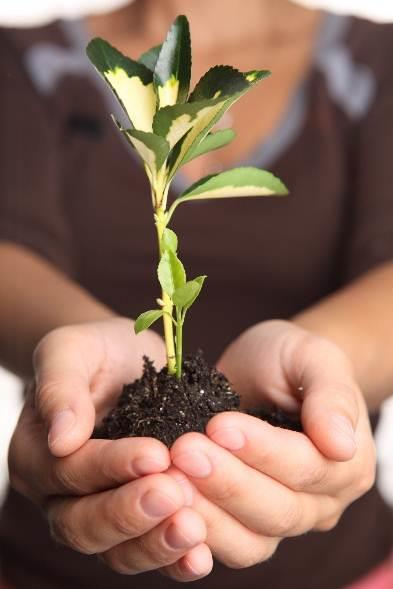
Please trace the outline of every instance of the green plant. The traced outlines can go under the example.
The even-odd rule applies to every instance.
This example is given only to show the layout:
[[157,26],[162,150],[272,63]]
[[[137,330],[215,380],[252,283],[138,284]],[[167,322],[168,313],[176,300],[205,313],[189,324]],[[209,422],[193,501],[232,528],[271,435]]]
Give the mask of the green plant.
[[162,289],[162,296],[156,301],[160,308],[142,313],[135,322],[136,333],[148,328],[159,318],[163,317],[168,372],[181,377],[183,329],[186,314],[200,293],[206,276],[187,280],[184,267],[177,254],[178,238],[168,226],[176,209],[181,203],[199,199],[288,194],[283,183],[269,172],[249,167],[237,168],[205,177],[193,184],[168,207],[168,192],[174,176],[182,166],[199,156],[227,145],[235,136],[231,129],[212,131],[213,127],[230,107],[256,84],[270,75],[268,70],[256,70],[243,73],[230,66],[214,66],[203,76],[190,94],[191,62],[191,44],[188,20],[185,16],[179,16],[172,25],[163,44],[152,48],[135,61],[125,56],[103,39],[94,38],[87,47],[87,56],[115,94],[130,121],[130,128],[124,128],[115,120],[121,132],[143,160],[146,173],[150,182],[153,208],[159,248],[158,279]]

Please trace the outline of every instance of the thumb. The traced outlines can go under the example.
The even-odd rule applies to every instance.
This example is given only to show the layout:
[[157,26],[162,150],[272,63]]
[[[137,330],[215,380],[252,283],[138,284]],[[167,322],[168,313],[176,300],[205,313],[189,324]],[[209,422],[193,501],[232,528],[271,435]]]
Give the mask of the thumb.
[[38,413],[48,430],[48,445],[51,452],[54,456],[61,457],[67,456],[82,446],[91,436],[95,423],[95,410],[90,391],[90,380],[88,368],[83,365],[83,354],[75,343],[71,346],[62,338],[58,337],[48,341],[44,340],[38,347],[34,355],[35,383],[34,404]]
[[332,345],[330,351],[323,344],[320,351],[315,349],[309,357],[302,376],[303,401],[301,413],[302,424],[305,432],[316,446],[326,458],[337,461],[349,461],[354,455],[357,448],[355,432],[359,417],[359,397],[360,393],[352,375],[352,371],[349,362],[339,349]]

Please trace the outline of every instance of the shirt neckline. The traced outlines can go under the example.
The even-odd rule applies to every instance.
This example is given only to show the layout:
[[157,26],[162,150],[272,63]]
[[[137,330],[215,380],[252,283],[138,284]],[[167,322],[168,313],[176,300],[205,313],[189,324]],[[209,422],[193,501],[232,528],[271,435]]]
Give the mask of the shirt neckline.
[[[279,158],[283,156],[300,134],[304,126],[308,109],[309,85],[312,75],[325,59],[326,53],[333,52],[342,44],[350,24],[351,17],[327,12],[323,12],[322,21],[315,39],[310,64],[306,73],[296,86],[289,99],[285,110],[280,120],[270,135],[262,142],[246,157],[237,162],[237,166],[271,167]],[[126,123],[124,114],[116,99],[93,69],[85,54],[85,48],[90,38],[85,23],[82,19],[60,21],[60,26],[71,47],[80,54],[86,65],[86,72],[90,78],[99,89],[109,108],[122,123]],[[173,179],[172,187],[175,192],[180,192],[190,185],[190,181],[180,170]],[[129,149],[129,145],[123,141],[124,145],[133,158],[140,163],[139,158]]]

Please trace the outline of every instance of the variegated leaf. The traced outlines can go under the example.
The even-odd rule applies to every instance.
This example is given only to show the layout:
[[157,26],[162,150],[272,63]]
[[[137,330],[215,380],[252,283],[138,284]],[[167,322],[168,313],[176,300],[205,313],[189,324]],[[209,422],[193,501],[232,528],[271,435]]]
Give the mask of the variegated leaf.
[[152,72],[144,65],[125,56],[103,39],[95,38],[87,45],[87,55],[97,70],[108,84],[120,102],[133,125],[136,129],[148,132],[152,132],[152,123],[156,108],[157,101],[154,89]]
[[138,62],[144,65],[153,73],[156,65],[162,46],[161,44],[151,48],[145,52],[139,57]]
[[183,165],[194,159],[211,151],[219,149],[227,145],[233,140],[235,136],[235,132],[231,129],[225,129],[212,133],[208,134],[199,144],[187,153],[183,161]]
[[[216,77],[222,81],[224,88],[217,100],[221,97],[224,101],[222,105],[204,128],[194,127],[176,147],[170,158],[170,177],[172,178],[184,161],[190,152],[198,146],[216,122],[218,122],[234,103],[257,83],[271,74],[266,70],[241,73],[234,69],[226,66],[219,66],[208,71],[198,84],[199,88],[196,95],[201,96],[204,92],[208,97],[211,93],[209,87],[209,83],[214,87]],[[241,89],[233,95],[227,96],[223,92],[229,92],[231,87],[237,87]],[[225,70],[227,78],[226,84],[223,81],[225,77],[224,70]],[[189,104],[196,104],[192,102]]]
[[203,178],[192,185],[172,204],[170,211],[170,216],[180,203],[193,200],[253,196],[287,195],[288,191],[286,187],[279,179],[269,172],[251,167],[241,167]]
[[153,176],[161,169],[169,153],[170,149],[168,142],[164,138],[154,134],[134,129],[122,130],[127,137],[147,166]]
[[188,96],[191,74],[191,44],[189,26],[187,18],[182,15],[177,17],[168,33],[165,41],[162,45],[156,64],[154,71],[154,82],[159,101],[159,108],[185,102]]
[[159,110],[154,117],[153,126],[154,133],[163,137],[168,141],[171,149],[192,129],[194,137],[194,128],[197,136],[203,129],[209,125],[211,121],[221,109],[225,103],[225,99],[216,98],[218,99],[206,100],[199,102],[180,104],[165,107]]
[[238,70],[230,66],[219,65],[213,67],[205,73],[196,85],[189,98],[189,102],[193,102],[213,98],[220,96],[231,96],[248,88],[249,84],[242,73]]

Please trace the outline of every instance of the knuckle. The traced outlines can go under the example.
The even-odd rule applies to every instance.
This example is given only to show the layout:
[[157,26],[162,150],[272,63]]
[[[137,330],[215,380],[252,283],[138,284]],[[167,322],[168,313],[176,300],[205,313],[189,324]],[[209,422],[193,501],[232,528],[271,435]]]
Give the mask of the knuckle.
[[361,476],[357,484],[357,495],[361,496],[367,493],[374,486],[376,478],[376,469],[371,467],[368,471]]
[[254,538],[252,541],[243,543],[241,549],[234,550],[232,554],[224,559],[224,564],[230,568],[235,569],[242,569],[251,567],[266,561],[274,554],[278,544],[278,540],[268,539],[262,539],[256,543]]
[[326,464],[322,463],[314,466],[309,465],[300,467],[300,471],[298,474],[297,481],[294,488],[295,491],[301,491],[305,489],[309,489],[321,485],[325,480],[327,476],[328,472],[328,468]]
[[15,469],[11,468],[9,468],[9,482],[11,487],[19,493],[23,495],[25,495],[26,491],[26,485],[24,481],[20,475]]
[[105,564],[107,566],[115,572],[120,574],[127,575],[131,575],[136,574],[140,571],[133,569],[129,563],[126,564],[120,555],[118,549],[113,549],[99,555],[100,558]]
[[213,489],[209,491],[209,498],[216,503],[220,504],[224,504],[235,501],[244,495],[244,485],[240,479],[230,478],[223,478],[217,486]]
[[161,541],[157,542],[153,546],[151,543],[148,535],[142,535],[138,540],[139,547],[142,552],[145,556],[145,559],[149,562],[153,564],[158,567],[167,566],[171,560],[168,553],[168,550]]
[[[105,478],[105,479],[117,482],[118,477],[116,475],[116,468],[118,460],[118,454],[120,453],[115,454],[113,450],[114,445],[109,440],[107,444],[105,442],[98,447],[96,456],[95,457],[95,461],[100,471]],[[126,457],[130,454],[125,454]],[[118,448],[118,445],[115,446]]]
[[335,515],[330,517],[317,524],[314,529],[315,530],[321,532],[326,532],[330,531],[336,527],[341,518],[341,514],[337,514]]
[[121,506],[123,502],[110,501],[106,507],[105,517],[116,533],[125,538],[132,538],[141,535],[143,531],[142,523],[131,506],[127,506],[124,510]]
[[63,507],[52,510],[49,519],[50,529],[52,537],[57,541],[67,546],[80,553],[88,555],[94,554],[96,551],[90,546],[88,542],[76,528],[74,524],[76,519],[73,513],[72,507],[67,507],[63,506]]
[[65,491],[72,494],[76,495],[80,495],[83,490],[80,487],[80,482],[77,475],[67,463],[67,461],[59,459],[53,463],[53,477],[57,487],[60,486]]
[[280,537],[285,537],[296,533],[300,526],[302,518],[302,511],[300,502],[295,498],[288,500],[286,505],[282,506],[278,514],[276,514],[275,519],[271,527],[271,531],[272,535]]

